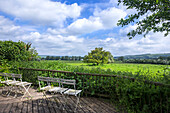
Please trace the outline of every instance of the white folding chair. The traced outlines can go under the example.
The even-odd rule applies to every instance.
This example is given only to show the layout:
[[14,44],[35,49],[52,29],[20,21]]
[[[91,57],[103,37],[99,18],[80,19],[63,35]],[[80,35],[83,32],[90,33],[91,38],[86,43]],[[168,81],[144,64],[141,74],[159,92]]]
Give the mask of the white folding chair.
[[54,80],[51,82],[55,82],[59,84],[59,86],[58,87],[54,87],[49,90],[51,92],[63,94],[63,91],[64,93],[67,89],[68,91],[68,88],[64,88],[62,84],[62,88],[61,86],[61,82],[60,78],[51,78]]
[[56,93],[54,92],[60,90],[61,86],[60,83],[60,79],[58,78],[51,78],[50,77],[49,82],[54,83],[58,83],[58,86],[53,86],[55,85],[51,86],[51,89],[49,89],[49,92],[54,93]]
[[[60,96],[54,94],[60,93],[63,98],[63,91],[64,93],[67,89],[68,91],[68,88],[61,87],[61,83],[60,78],[51,78],[51,81],[49,82],[58,83],[58,86],[54,86],[50,88],[52,89],[49,89],[49,91],[52,95],[53,93],[53,97],[57,104],[58,103],[59,103],[56,98]],[[59,108],[61,108],[62,104],[60,104]]]
[[4,78],[5,76],[5,81],[1,81],[2,84],[5,84],[5,88],[4,86],[3,91],[6,90],[7,90],[6,94],[4,95],[9,96],[13,88],[14,88],[12,84],[10,83],[15,83],[16,81],[13,77],[13,73],[3,73],[5,74]]
[[[17,87],[15,94],[15,96],[16,98],[18,94],[21,90],[21,93],[23,93],[23,95],[21,99],[22,101],[23,97],[25,97],[28,92],[28,95],[32,98],[31,94],[29,92],[29,88],[30,88],[32,83],[27,82],[23,82],[22,79],[22,74],[13,74],[13,77],[16,82],[11,84],[13,84],[13,85]],[[15,79],[19,79],[19,81],[18,81]]]
[[[60,89],[60,80],[57,78],[46,77],[42,77],[38,76],[39,84],[40,91],[43,91],[43,98],[48,99],[47,100],[51,101],[51,99],[49,98],[47,98],[46,93],[46,92],[55,93],[55,91]],[[55,82],[59,83],[59,87],[57,87],[51,86],[52,81],[53,82]],[[48,84],[43,87],[41,87],[41,82],[45,82]],[[55,100],[56,102],[56,99]]]
[[[7,82],[7,85],[10,86],[8,91],[8,95],[6,96],[9,96],[11,92],[15,92],[14,98],[18,97],[17,96],[18,88],[17,89],[16,84],[22,82],[22,75],[20,74],[15,74],[13,73],[11,74],[13,80],[9,82]],[[11,76],[10,75],[10,74],[7,73],[7,75]]]
[[1,73],[1,76],[3,76],[5,80],[1,80],[1,83],[4,84],[9,84],[7,83],[14,81],[8,78],[12,78],[13,73]]
[[65,84],[68,85],[73,85],[74,87],[75,88],[71,89],[70,88],[63,93],[66,95],[65,99],[65,103],[64,108],[65,106],[66,105],[68,100],[68,96],[71,95],[75,96],[77,98],[75,110],[75,112],[79,103],[80,98],[80,94],[82,90],[76,90],[76,80],[62,79],[60,79],[62,86]]
[[[43,98],[44,96],[47,100],[46,92],[50,90],[52,88],[51,85],[50,80],[51,82],[50,78],[51,79],[50,77],[42,77],[38,76],[39,86],[41,92],[42,90],[43,94]],[[48,84],[42,87],[40,86],[42,85],[41,82],[45,83],[43,84],[47,83]]]

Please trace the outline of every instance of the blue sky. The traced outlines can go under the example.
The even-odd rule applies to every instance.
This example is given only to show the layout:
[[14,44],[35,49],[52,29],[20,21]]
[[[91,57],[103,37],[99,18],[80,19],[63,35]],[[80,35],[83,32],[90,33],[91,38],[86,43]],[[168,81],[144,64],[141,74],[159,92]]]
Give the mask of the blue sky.
[[[151,53],[170,53],[170,45],[169,47],[170,37],[163,37],[164,33],[155,33],[151,32],[145,38],[141,35],[139,35],[130,40],[128,38],[126,34],[137,27],[137,25],[131,24],[125,27],[121,27],[117,26],[117,21],[122,18],[126,18],[127,16],[136,12],[136,9],[127,10],[126,7],[121,4],[117,7],[117,0],[53,0],[0,0],[0,40],[9,40],[18,41],[31,42],[33,47],[35,47],[39,55],[67,55],[71,56],[74,55],[83,56],[85,55],[96,47],[102,47],[106,50],[111,52],[114,56],[131,55]],[[143,19],[144,17],[139,18]]]

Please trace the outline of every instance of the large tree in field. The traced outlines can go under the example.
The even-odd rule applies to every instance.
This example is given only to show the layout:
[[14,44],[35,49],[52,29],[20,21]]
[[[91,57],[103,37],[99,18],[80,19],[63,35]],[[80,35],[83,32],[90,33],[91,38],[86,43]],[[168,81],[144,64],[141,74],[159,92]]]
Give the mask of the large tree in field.
[[102,50],[104,49],[102,48],[98,47],[100,48],[95,48],[95,50],[92,50],[92,51],[87,54],[89,55],[85,55],[83,61],[83,62],[88,63],[93,63],[94,65],[97,64],[97,65],[102,64],[109,63],[114,61],[113,57],[109,51]]
[[[133,30],[126,35],[129,36],[130,39],[136,35],[136,34],[140,34],[144,33],[144,36],[151,31],[156,32],[161,32],[165,31],[164,36],[166,36],[169,34],[170,28],[170,15],[169,0],[118,0],[119,4],[122,3],[123,3],[123,5],[127,6],[127,9],[136,9],[137,11],[137,13],[136,14],[132,14],[127,17],[129,18],[119,20],[118,23],[118,25],[121,25],[122,27],[131,23],[133,23],[137,24],[138,27],[134,30]],[[145,16],[146,17],[141,20],[139,20],[139,16],[140,18],[141,16]]]

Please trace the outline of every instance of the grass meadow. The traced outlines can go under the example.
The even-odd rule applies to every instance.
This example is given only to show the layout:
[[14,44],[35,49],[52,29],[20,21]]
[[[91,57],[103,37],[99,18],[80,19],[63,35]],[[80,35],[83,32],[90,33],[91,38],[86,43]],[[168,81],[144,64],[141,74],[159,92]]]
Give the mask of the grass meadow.
[[123,71],[135,73],[140,70],[151,71],[152,73],[159,72],[164,72],[164,70],[168,67],[170,67],[170,65],[163,65],[147,64],[140,64],[124,63],[116,63],[106,64],[95,66],[93,66],[93,65],[81,62],[69,62],[65,61],[66,64],[73,66],[79,66],[87,68],[96,68],[100,67],[102,69],[106,69],[104,70],[111,69],[113,71]]

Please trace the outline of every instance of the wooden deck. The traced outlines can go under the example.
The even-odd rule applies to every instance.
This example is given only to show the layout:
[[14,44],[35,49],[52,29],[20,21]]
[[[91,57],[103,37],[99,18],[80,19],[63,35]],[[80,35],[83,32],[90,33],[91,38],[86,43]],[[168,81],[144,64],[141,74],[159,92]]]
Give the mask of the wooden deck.
[[[75,106],[74,102],[76,101],[76,98],[71,96],[69,96],[69,99],[64,109],[62,106],[59,110],[59,106],[62,104],[63,106],[64,101],[62,96],[58,94],[57,96],[56,94],[56,101],[50,96],[52,95],[48,95],[48,100],[46,99],[42,99],[42,93],[38,92],[34,89],[31,89],[29,90],[33,97],[33,99],[32,100],[28,100],[28,98],[24,98],[22,102],[21,100],[21,96],[16,98],[13,98],[12,93],[10,97],[5,97],[1,95],[0,96],[0,113],[73,113],[74,111]],[[113,105],[110,104],[102,99],[91,97],[81,97],[80,99],[80,103],[78,107],[76,112],[79,113],[117,113]],[[50,99],[52,100],[49,100]]]

